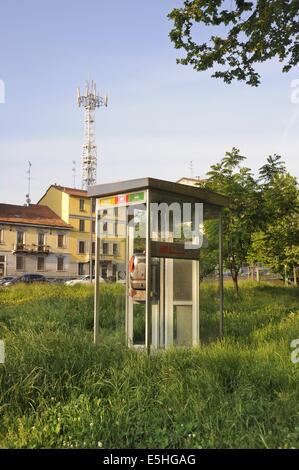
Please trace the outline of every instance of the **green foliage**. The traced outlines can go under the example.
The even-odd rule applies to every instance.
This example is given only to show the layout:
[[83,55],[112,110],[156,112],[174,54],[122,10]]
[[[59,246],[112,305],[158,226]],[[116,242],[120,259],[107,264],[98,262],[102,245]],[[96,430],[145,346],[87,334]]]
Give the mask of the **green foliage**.
[[[276,57],[280,62],[284,62],[283,72],[287,72],[299,63],[298,35],[299,31],[299,2],[292,0],[273,0],[269,1],[261,0],[252,1],[240,0],[231,1],[223,0],[184,0],[183,8],[174,8],[168,16],[173,22],[173,28],[169,35],[176,49],[181,49],[186,53],[185,57],[178,59],[177,62],[184,65],[191,64],[196,71],[203,71],[216,68],[212,77],[221,78],[227,83],[231,83],[235,79],[243,81],[252,86],[258,86],[260,82],[260,76],[255,70],[255,65]],[[194,28],[196,24],[202,25],[202,34],[206,28],[210,26],[210,36],[208,41],[204,40],[198,42],[194,40]]]
[[[246,259],[251,242],[252,235],[256,229],[258,218],[259,197],[258,186],[249,168],[241,166],[245,159],[240,153],[239,149],[233,148],[231,152],[227,152],[224,158],[217,164],[211,166],[211,170],[208,173],[207,187],[221,194],[228,196],[230,200],[230,206],[224,209],[223,214],[224,244],[224,258],[225,266],[230,270],[237,287],[237,281],[239,272]],[[217,245],[215,234],[215,229],[212,234],[208,226],[208,237],[211,241],[211,248]]]
[[283,158],[279,155],[275,154],[272,157],[271,155],[267,158],[267,162],[260,168],[259,172],[260,180],[265,183],[267,183],[271,181],[275,176],[280,174],[284,174],[286,171],[285,163],[280,159]]
[[[299,295],[297,289],[247,283],[242,286],[238,299],[230,285],[225,288],[225,340],[202,348],[169,350],[148,357],[144,354],[125,348],[123,335],[124,311],[121,286],[102,286],[105,290],[102,300],[102,330],[99,348],[92,345],[92,289],[88,286],[69,288],[62,286],[18,286],[0,289],[0,335],[6,346],[6,364],[0,366],[0,446],[12,448],[100,448],[206,448],[299,447],[299,397],[299,368],[290,361],[290,341],[299,335]],[[201,294],[202,321],[214,315],[216,287],[203,284]]]
[[296,179],[287,173],[283,165],[280,165],[280,157],[276,158],[276,162],[271,171],[269,156],[268,163],[260,169],[261,183],[261,203],[259,209],[262,216],[259,228],[252,238],[252,244],[247,257],[249,262],[253,263],[260,262],[267,266],[271,267],[274,271],[279,272],[284,276],[285,270],[290,271],[295,267],[299,266],[299,202],[297,182]]
[[[218,163],[212,166],[208,174],[209,178],[206,182],[206,187],[229,197],[230,203],[229,207],[224,209],[223,214],[224,242],[224,259],[225,267],[230,270],[237,289],[238,289],[238,277],[241,267],[247,262],[251,264],[261,263],[284,275],[286,268],[288,273],[299,266],[299,230],[298,219],[299,205],[298,188],[296,179],[288,173],[280,155],[269,156],[265,164],[259,170],[258,178],[254,178],[250,169],[243,166],[245,159],[237,148],[233,148],[231,152],[227,152],[224,158]],[[214,221],[206,221],[205,226],[206,235],[209,241],[209,250],[201,249],[202,274],[207,275],[213,271],[218,264],[218,228]]]

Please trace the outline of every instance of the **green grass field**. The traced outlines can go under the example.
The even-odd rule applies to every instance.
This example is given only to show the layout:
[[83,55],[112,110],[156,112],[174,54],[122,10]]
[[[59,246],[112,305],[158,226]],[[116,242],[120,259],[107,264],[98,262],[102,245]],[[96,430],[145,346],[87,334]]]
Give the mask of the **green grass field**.
[[123,324],[124,320],[124,301],[121,286],[104,286],[101,317],[101,345],[96,349],[92,343],[92,290],[85,286],[68,287],[56,285],[18,286],[0,289],[0,339],[5,340],[6,363],[0,367],[0,448],[45,448],[141,448],[299,448],[299,365],[291,362],[290,341],[299,337],[299,289],[244,283],[237,299],[230,284],[225,289],[225,340],[212,342],[217,327],[215,304],[216,291],[213,286],[203,286],[201,298],[204,346],[200,348],[163,351],[150,357],[126,348],[124,344]]

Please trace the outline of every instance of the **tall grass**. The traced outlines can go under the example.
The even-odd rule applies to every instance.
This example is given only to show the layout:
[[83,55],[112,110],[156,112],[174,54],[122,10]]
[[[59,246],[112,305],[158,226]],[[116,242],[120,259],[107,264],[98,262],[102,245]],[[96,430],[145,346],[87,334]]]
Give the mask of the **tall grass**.
[[161,352],[150,357],[126,348],[124,344],[124,300],[121,286],[104,286],[101,307],[101,345],[96,349],[92,343],[92,290],[86,286],[17,286],[0,290],[0,338],[5,340],[6,352],[6,364],[0,366],[0,446],[30,448],[74,448],[79,447],[134,448],[143,447],[178,448],[299,447],[299,365],[292,364],[290,357],[290,340],[299,337],[299,298],[298,289],[246,283],[241,288],[240,297],[236,297],[231,286],[225,288],[225,340],[211,342],[218,327],[216,300],[217,292],[214,286],[203,286],[201,297],[202,327],[205,340],[203,347],[191,349],[180,348]]

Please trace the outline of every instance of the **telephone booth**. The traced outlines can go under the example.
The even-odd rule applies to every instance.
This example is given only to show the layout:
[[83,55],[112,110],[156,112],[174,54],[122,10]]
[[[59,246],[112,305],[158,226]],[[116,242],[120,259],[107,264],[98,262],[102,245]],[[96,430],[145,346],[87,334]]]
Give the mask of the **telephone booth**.
[[223,296],[222,239],[221,211],[228,203],[227,198],[202,188],[151,178],[137,179],[93,186],[88,189],[88,195],[96,200],[95,292],[94,297],[94,342],[98,343],[101,282],[106,281],[123,283],[126,297],[125,330],[128,347],[144,348],[149,353],[153,350],[164,349],[174,346],[196,346],[200,344],[200,288],[201,250],[208,245],[204,228],[206,220],[218,220],[218,228],[219,268],[218,272],[219,286],[219,333],[223,335]]

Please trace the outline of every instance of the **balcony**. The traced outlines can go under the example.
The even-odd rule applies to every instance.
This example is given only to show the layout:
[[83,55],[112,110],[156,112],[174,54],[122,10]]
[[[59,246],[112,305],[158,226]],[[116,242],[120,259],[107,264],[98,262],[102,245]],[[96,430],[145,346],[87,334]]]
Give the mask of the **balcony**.
[[29,245],[21,243],[18,243],[13,246],[12,253],[14,254],[18,253],[27,254],[44,254],[48,255],[50,252],[50,246],[48,245],[34,245],[36,244]]
[[13,244],[13,248],[12,253],[26,253],[30,252],[30,249],[28,245],[22,243],[18,243],[14,245]]
[[32,247],[32,253],[41,254],[49,254],[50,252],[50,246],[48,245],[37,245],[33,244]]

